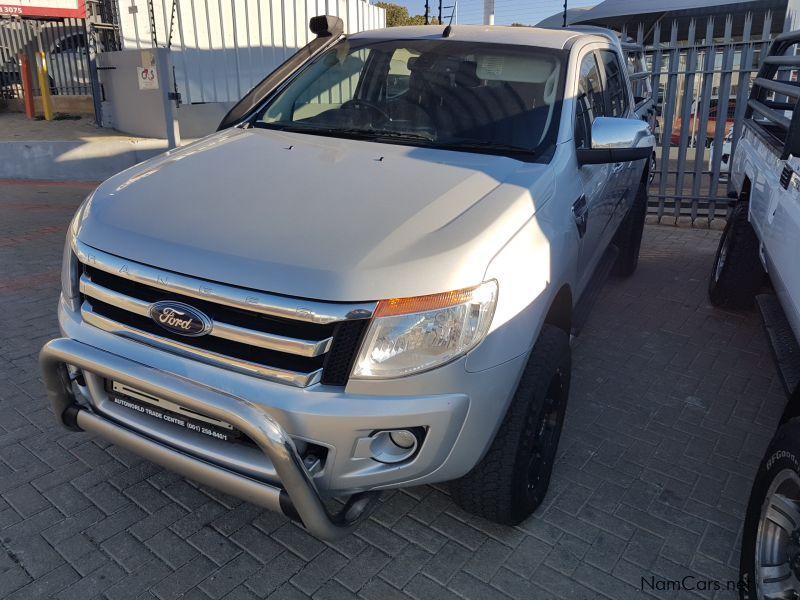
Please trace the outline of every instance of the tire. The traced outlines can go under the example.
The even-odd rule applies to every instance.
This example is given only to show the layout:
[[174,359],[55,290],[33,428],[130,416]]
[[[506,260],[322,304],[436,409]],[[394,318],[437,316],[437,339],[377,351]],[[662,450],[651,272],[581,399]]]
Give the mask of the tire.
[[532,351],[504,419],[486,455],[466,476],[450,483],[451,494],[455,502],[466,511],[500,524],[515,525],[523,521],[537,508],[544,498],[548,487],[563,423],[569,390],[571,367],[571,354],[568,334],[559,328],[545,324]]
[[756,294],[764,283],[765,273],[759,257],[759,241],[748,219],[748,202],[740,201],[735,205],[719,243],[710,277],[708,293],[711,304],[717,307],[725,307],[735,309],[746,309],[752,307]]
[[613,268],[613,274],[618,276],[625,277],[631,276],[637,268],[647,208],[647,202],[648,196],[646,179],[643,179],[639,184],[634,202],[615,235],[613,243],[617,246],[619,253]]
[[[771,442],[757,473],[750,495],[743,531],[740,570],[740,597],[744,600],[772,598],[792,598],[792,588],[800,595],[800,547],[797,542],[800,538],[800,419],[793,419],[780,428]],[[787,587],[785,595],[772,593],[783,586]],[[778,566],[769,571],[765,568]]]

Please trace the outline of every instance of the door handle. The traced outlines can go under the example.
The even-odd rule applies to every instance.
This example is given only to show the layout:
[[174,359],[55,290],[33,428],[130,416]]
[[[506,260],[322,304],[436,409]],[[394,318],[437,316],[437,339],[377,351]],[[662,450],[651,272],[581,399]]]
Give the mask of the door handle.
[[585,195],[581,195],[572,205],[572,212],[580,238],[584,237],[587,227],[587,222],[589,210],[587,200]]

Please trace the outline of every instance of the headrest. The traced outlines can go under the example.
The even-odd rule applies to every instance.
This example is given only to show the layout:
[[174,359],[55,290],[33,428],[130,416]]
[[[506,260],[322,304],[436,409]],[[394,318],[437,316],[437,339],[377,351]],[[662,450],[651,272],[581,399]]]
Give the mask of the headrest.
[[477,87],[481,84],[481,80],[477,75],[477,63],[473,61],[462,61],[457,70],[455,79],[456,85],[463,87]]

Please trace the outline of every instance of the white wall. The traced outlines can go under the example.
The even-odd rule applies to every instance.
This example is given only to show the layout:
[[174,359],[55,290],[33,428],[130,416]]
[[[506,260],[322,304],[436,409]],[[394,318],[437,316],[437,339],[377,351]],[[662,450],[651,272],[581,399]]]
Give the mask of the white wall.
[[[248,90],[309,40],[308,20],[313,16],[327,14],[342,17],[347,33],[385,27],[385,11],[363,0],[177,0],[175,18],[171,18],[172,0],[154,0],[157,45],[167,46],[171,19],[173,25],[171,49],[176,81],[183,103],[232,102],[242,97]],[[125,50],[152,47],[147,0],[119,0],[121,33]]]

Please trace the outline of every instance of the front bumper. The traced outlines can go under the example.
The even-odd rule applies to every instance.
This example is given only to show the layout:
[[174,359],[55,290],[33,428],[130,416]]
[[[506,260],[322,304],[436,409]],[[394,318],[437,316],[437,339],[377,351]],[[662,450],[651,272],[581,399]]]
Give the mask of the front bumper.
[[[60,338],[47,343],[40,353],[40,362],[49,399],[57,418],[68,428],[91,432],[182,475],[283,514],[301,523],[313,534],[322,539],[332,540],[347,534],[369,513],[377,498],[378,492],[355,493],[337,512],[332,512],[325,506],[314,482],[304,466],[293,441],[277,421],[245,399],[206,387],[71,339]],[[273,484],[247,477],[181,452],[132,431],[96,413],[89,407],[80,405],[73,393],[67,370],[67,365],[128,385],[214,418],[226,421],[250,437],[273,465],[280,483]]]
[[[473,372],[465,370],[466,357],[431,371],[396,380],[351,380],[344,389],[320,384],[299,389],[200,362],[89,325],[61,298],[58,318],[63,338],[47,344],[42,352],[42,366],[56,417],[67,428],[91,431],[184,475],[301,521],[314,535],[329,539],[345,533],[369,511],[376,490],[442,482],[463,476],[478,462],[493,438],[527,359],[525,354],[486,370]],[[108,389],[111,380],[227,423],[251,438],[252,444],[245,445],[215,439],[117,405]],[[383,464],[361,454],[362,442],[376,431],[420,427],[427,432],[415,457],[398,464]],[[349,496],[344,510],[329,511],[333,498]],[[324,457],[316,465],[308,464],[319,452]],[[66,364],[76,368],[68,370],[78,381],[70,382]]]

